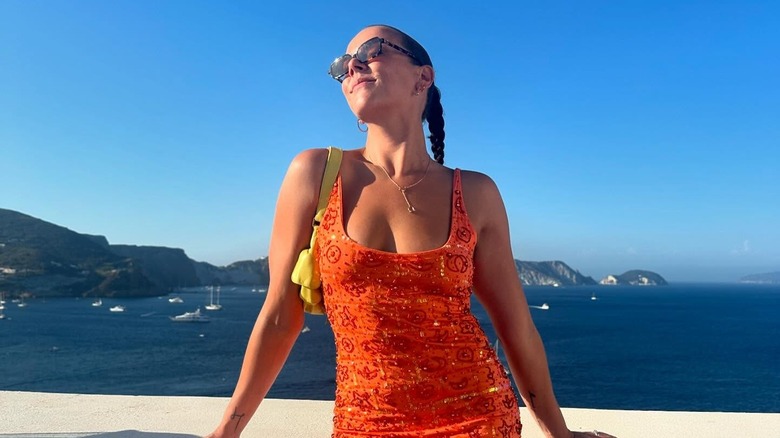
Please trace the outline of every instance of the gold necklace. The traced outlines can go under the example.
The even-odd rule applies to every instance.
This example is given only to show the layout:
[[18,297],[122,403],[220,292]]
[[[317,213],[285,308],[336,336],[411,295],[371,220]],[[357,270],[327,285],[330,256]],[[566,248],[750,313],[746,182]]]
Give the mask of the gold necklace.
[[423,180],[427,175],[430,166],[431,160],[429,159],[426,166],[423,176],[417,181],[410,185],[405,186],[401,186],[393,180],[388,171],[382,165],[376,164],[370,159],[371,164],[376,165],[381,168],[387,177],[400,192],[406,202],[409,213],[413,213],[417,211],[414,206],[410,202],[406,194],[406,190],[414,187],[423,181]]

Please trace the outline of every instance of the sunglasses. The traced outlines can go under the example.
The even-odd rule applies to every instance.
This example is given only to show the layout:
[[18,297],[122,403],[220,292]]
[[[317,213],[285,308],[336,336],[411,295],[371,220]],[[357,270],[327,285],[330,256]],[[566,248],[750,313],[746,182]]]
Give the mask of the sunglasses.
[[384,44],[408,56],[419,64],[423,64],[418,58],[409,51],[380,37],[374,37],[360,45],[354,55],[346,54],[335,59],[331,64],[329,69],[329,73],[332,78],[340,82],[344,80],[349,71],[349,63],[353,57],[363,64],[370,60],[377,57],[382,54],[382,46]]

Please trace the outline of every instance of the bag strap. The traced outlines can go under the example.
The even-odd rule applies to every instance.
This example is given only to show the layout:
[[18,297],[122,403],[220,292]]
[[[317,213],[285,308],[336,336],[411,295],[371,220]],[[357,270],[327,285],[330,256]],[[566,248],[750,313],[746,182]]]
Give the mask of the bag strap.
[[319,225],[324,215],[328,203],[330,192],[331,192],[339,171],[343,153],[342,149],[332,146],[328,146],[328,156],[319,194],[317,210],[315,215],[313,224],[315,227]]

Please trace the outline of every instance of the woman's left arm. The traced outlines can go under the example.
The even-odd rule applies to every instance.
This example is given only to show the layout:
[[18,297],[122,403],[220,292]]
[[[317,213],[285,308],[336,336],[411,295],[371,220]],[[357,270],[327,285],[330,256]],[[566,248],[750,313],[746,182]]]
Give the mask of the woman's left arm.
[[577,436],[610,436],[606,434],[573,433],[568,429],[554,394],[543,344],[531,317],[511,250],[508,220],[503,201],[495,184],[490,178],[482,174],[471,172],[464,172],[463,184],[464,200],[477,235],[474,282],[475,292],[488,314],[503,347],[522,399],[546,436],[558,438],[569,438]]

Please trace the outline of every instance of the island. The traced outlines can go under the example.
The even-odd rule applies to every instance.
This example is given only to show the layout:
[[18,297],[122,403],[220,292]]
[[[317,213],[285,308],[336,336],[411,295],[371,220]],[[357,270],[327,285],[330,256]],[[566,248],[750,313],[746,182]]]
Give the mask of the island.
[[780,284],[780,271],[776,272],[772,272],[759,274],[753,274],[741,277],[739,280],[740,283],[757,284],[774,284],[772,285]]
[[599,281],[599,284],[604,285],[620,285],[643,286],[661,286],[668,285],[667,281],[660,275],[654,272],[643,270],[631,270],[619,275],[607,275]]

